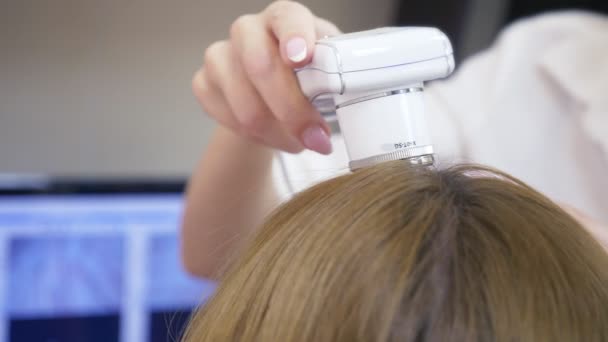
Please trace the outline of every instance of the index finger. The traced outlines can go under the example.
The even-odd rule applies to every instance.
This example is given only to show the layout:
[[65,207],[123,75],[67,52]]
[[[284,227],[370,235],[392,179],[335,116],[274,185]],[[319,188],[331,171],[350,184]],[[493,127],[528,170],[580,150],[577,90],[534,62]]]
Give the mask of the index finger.
[[275,38],[270,31],[264,17],[247,17],[237,25],[233,35],[238,55],[250,80],[275,117],[294,137],[298,138],[306,148],[325,154],[331,153],[331,144],[329,136],[329,127],[320,114],[301,91],[293,68],[283,62],[278,50]]

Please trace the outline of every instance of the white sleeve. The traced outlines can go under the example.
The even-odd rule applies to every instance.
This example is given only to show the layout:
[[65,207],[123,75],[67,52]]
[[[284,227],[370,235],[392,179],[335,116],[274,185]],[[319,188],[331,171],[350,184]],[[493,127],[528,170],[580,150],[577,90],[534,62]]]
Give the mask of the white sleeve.
[[430,85],[427,92],[430,129],[440,161],[448,163],[465,161],[485,164],[502,170],[522,180],[554,200],[570,204],[604,220],[608,220],[608,180],[605,176],[608,159],[602,152],[608,131],[608,103],[606,93],[608,86],[608,61],[605,57],[607,50],[608,17],[577,11],[548,14],[519,21],[505,29],[491,48],[471,58],[461,65],[451,79]]
[[475,150],[483,132],[494,128],[489,120],[495,111],[495,106],[501,95],[496,93],[501,87],[497,82],[510,84],[518,81],[513,77],[504,79],[505,73],[510,74],[517,71],[511,69],[516,68],[518,61],[510,56],[507,50],[514,44],[509,40],[504,38],[511,36],[511,29],[507,29],[492,47],[464,61],[457,69],[453,76],[448,79],[432,82],[425,89],[426,108],[428,124],[436,155],[440,163],[449,165],[461,162],[476,161]]
[[549,96],[547,89],[551,86],[539,69],[539,64],[548,50],[566,35],[566,31],[574,31],[574,27],[588,19],[585,14],[574,12],[566,12],[529,18],[517,22],[505,28],[491,47],[463,62],[451,78],[431,83],[426,89],[427,111],[430,132],[439,160],[450,164],[469,161],[490,164],[497,167],[510,169],[503,151],[536,144],[541,130],[535,129],[551,123],[541,114],[548,111]]

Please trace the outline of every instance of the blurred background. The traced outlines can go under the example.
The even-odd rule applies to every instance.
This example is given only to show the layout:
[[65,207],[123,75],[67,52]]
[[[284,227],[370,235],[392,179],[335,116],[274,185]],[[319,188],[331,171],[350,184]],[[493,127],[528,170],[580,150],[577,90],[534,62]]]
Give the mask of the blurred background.
[[[257,12],[271,2],[267,0],[176,0],[172,1],[150,0],[2,0],[0,7],[0,341],[173,341],[192,307],[213,292],[213,283],[188,277],[179,265],[177,232],[182,205],[181,189],[203,150],[214,124],[201,113],[190,91],[191,76],[200,65],[205,47],[214,41],[226,38],[230,22],[243,13]],[[501,28],[516,19],[546,11],[571,8],[608,12],[606,0],[430,0],[420,1],[370,0],[304,0],[316,14],[332,20],[345,32],[390,25],[412,25],[439,26],[452,38],[459,61],[490,45]]]

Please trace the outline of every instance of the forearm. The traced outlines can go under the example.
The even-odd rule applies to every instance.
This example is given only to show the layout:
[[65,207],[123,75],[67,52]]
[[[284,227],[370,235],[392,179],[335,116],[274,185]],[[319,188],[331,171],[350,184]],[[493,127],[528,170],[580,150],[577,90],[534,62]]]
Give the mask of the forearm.
[[237,136],[226,129],[219,127],[215,132],[210,144],[191,179],[187,188],[186,205],[182,226],[182,260],[188,272],[201,277],[217,277],[217,271],[236,249],[246,236],[261,223],[264,216],[278,203],[272,183],[271,174],[273,151]]

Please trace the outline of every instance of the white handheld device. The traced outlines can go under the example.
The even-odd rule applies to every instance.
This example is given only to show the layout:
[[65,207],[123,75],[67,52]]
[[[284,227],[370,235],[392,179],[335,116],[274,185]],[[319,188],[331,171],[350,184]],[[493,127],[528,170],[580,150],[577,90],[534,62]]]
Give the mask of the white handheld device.
[[418,164],[430,164],[434,163],[433,150],[425,118],[425,109],[423,96],[424,82],[449,76],[455,68],[452,46],[446,35],[436,28],[406,27],[402,28],[384,28],[324,38],[317,42],[312,62],[296,72],[302,91],[315,104],[325,102],[330,99],[337,116],[350,161],[349,165],[352,170],[390,160],[405,159]]

